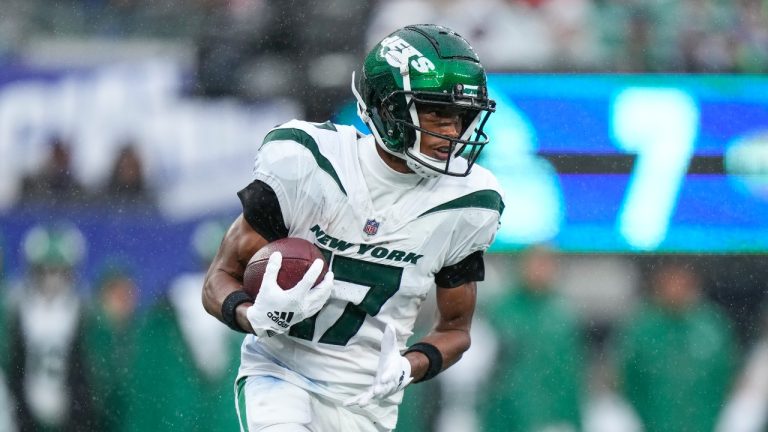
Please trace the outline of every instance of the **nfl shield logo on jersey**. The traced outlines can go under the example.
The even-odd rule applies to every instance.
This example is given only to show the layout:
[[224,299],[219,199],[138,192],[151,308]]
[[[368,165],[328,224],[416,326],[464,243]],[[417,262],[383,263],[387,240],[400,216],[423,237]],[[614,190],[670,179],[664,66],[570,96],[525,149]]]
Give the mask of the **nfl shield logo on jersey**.
[[374,219],[368,219],[363,229],[363,230],[367,235],[372,236],[376,234],[378,230],[380,223],[378,222]]

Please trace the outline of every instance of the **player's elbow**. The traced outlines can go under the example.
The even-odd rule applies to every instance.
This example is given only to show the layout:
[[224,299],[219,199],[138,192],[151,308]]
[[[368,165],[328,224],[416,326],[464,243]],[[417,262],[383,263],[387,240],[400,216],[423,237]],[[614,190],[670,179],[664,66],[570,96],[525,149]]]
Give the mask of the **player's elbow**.
[[462,354],[468,350],[471,346],[471,337],[469,331],[465,331],[463,335],[464,336],[461,341],[460,349]]
[[444,363],[443,368],[447,368],[459,361],[463,356],[466,351],[471,347],[471,339],[468,332],[461,331],[457,331],[452,333],[452,341],[449,349],[446,345],[447,350],[443,352]]
[[471,346],[471,337],[469,331],[458,331],[455,337],[455,345],[456,361],[458,361],[463,355]]

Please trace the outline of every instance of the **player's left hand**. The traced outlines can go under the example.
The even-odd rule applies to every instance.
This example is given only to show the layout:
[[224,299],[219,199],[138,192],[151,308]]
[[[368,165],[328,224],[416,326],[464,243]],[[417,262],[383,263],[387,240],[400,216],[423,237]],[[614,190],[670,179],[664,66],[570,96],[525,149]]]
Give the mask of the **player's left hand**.
[[394,329],[388,324],[385,329],[383,336],[377,372],[372,386],[364,392],[356,396],[350,398],[343,402],[345,406],[355,405],[362,406],[368,405],[372,399],[384,399],[402,390],[412,381],[411,372],[411,365],[407,358],[401,355],[397,346],[397,342]]

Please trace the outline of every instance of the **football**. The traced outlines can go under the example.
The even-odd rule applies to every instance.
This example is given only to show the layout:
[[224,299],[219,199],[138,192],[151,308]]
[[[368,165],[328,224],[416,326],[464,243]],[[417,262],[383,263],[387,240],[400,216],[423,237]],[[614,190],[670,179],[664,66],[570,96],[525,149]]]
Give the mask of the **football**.
[[319,248],[309,241],[294,237],[288,237],[271,242],[257,251],[250,259],[243,276],[243,290],[255,299],[260,289],[269,258],[273,252],[278,251],[282,253],[282,264],[277,277],[277,284],[285,290],[292,288],[299,282],[316,259],[322,259],[324,263],[323,269],[315,284],[320,283],[328,270],[328,264]]

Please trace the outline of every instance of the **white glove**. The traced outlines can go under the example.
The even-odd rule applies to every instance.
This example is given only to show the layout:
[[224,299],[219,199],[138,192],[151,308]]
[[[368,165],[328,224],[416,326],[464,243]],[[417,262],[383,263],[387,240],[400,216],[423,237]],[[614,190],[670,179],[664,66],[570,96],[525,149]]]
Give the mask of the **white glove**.
[[322,270],[323,264],[322,260],[318,259],[312,264],[303,277],[293,288],[284,291],[277,283],[277,276],[281,267],[282,257],[281,252],[274,252],[269,258],[259,292],[254,301],[253,305],[247,309],[247,317],[257,336],[262,337],[286,332],[290,326],[316,314],[325,304],[328,300],[333,286],[334,274],[329,270],[322,281],[316,287],[312,287]]
[[401,355],[397,346],[397,342],[394,329],[388,324],[384,330],[377,372],[372,386],[364,392],[356,396],[350,398],[343,402],[345,406],[356,405],[362,407],[370,403],[372,399],[384,399],[404,389],[412,380],[410,363],[407,358]]

